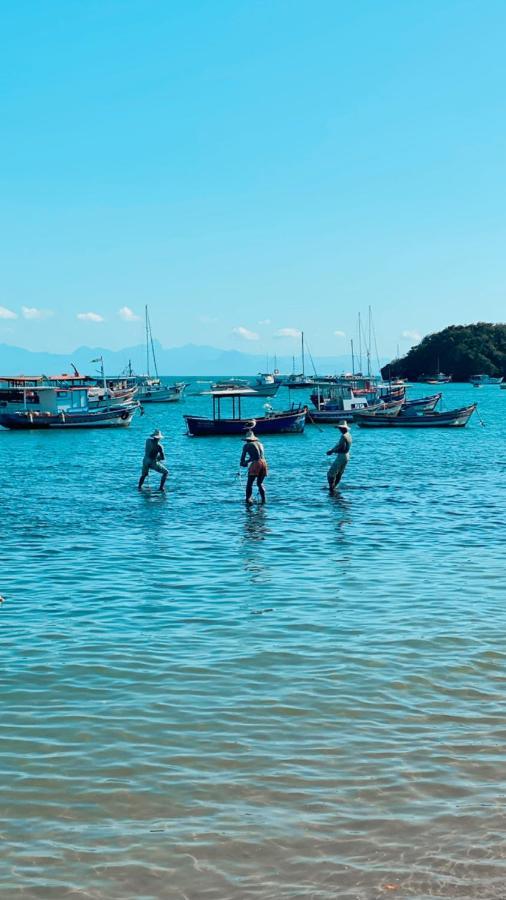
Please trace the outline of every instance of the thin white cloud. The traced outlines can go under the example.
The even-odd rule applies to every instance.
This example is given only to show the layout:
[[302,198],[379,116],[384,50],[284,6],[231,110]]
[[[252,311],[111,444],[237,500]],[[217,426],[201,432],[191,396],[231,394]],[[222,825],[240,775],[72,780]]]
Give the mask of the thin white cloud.
[[299,338],[302,332],[294,328],[280,328],[274,335],[274,337],[279,338]]
[[54,312],[51,310],[35,308],[36,307],[28,307],[23,305],[21,308],[23,318],[30,320],[36,320],[45,319],[50,317],[54,315]]
[[77,318],[82,321],[86,321],[98,323],[104,321],[103,317],[97,313],[93,312],[84,312],[77,314]]
[[408,341],[412,343],[419,343],[422,339],[422,335],[415,330],[404,330],[401,334],[401,339]]
[[18,318],[17,314],[13,311],[0,305],[0,319],[9,320]]
[[119,309],[118,314],[121,319],[126,322],[135,322],[140,320],[140,316],[134,313],[132,309],[127,306],[123,306],[123,307]]
[[258,333],[252,331],[242,326],[237,326],[232,329],[232,334],[233,334],[245,340],[250,341],[256,341],[260,339]]
[[261,326],[267,326],[271,324],[271,320],[267,318],[262,320],[261,320],[257,323]]
[[335,330],[334,333],[335,336],[341,338],[342,338],[346,337],[346,333],[343,331],[339,330]]

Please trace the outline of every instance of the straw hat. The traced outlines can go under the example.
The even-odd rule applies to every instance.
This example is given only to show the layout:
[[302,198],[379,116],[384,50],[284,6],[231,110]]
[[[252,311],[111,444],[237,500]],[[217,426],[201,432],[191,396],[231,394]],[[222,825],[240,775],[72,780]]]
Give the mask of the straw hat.
[[344,421],[339,424],[339,425],[335,426],[340,430],[347,432],[349,429],[346,421]]
[[256,441],[257,439],[254,433],[250,430],[251,431],[246,432],[245,436],[241,439],[244,441]]
[[163,437],[163,435],[158,428],[151,434],[151,437],[157,439],[162,439]]

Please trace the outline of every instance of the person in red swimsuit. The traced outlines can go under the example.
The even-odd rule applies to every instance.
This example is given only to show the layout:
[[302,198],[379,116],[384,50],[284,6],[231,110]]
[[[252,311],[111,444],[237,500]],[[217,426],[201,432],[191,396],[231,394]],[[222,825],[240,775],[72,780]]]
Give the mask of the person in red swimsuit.
[[252,431],[248,431],[243,439],[245,442],[242,453],[240,463],[240,467],[248,467],[248,474],[246,486],[246,493],[245,500],[248,505],[253,503],[252,496],[253,486],[256,479],[262,505],[266,503],[266,494],[263,484],[265,478],[268,472],[263,446],[258,440]]

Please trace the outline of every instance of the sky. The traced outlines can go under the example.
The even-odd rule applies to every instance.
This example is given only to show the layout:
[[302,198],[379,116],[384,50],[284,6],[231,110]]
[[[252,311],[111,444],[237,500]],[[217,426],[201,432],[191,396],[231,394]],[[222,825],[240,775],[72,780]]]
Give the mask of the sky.
[[451,324],[505,320],[506,268],[505,231],[506,56],[504,52],[505,2],[452,0],[269,0],[187,0],[183,4],[157,0],[19,0],[2,6],[0,37],[0,341],[35,350],[66,352],[84,344],[118,349],[143,341],[143,305],[148,304],[155,337],[166,347],[190,343],[284,355],[296,352],[302,329],[314,355],[342,355],[357,338],[357,317],[371,308],[379,355],[403,353],[423,335]]

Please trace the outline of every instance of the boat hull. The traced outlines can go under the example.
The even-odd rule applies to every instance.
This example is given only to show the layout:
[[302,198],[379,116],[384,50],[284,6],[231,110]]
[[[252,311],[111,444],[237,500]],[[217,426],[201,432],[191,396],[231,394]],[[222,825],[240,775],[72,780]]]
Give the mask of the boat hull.
[[473,376],[470,378],[470,382],[473,386],[478,387],[490,385],[501,385],[503,382],[503,377],[499,376],[479,375],[477,376]]
[[72,412],[56,414],[49,414],[29,412],[0,413],[0,426],[12,430],[23,430],[76,429],[104,427],[125,427],[129,425],[135,412],[139,407],[138,403],[134,408],[105,410],[89,412]]
[[300,433],[304,431],[306,415],[306,408],[294,411],[282,412],[263,417],[235,418],[219,418],[200,417],[188,415],[184,416],[187,426],[188,435],[199,437],[210,436],[243,435],[248,428],[254,428],[255,435],[263,435],[287,433]]
[[443,393],[438,393],[433,396],[404,401],[400,413],[402,415],[416,415],[424,411],[428,412],[433,411],[441,399]]
[[370,407],[358,408],[351,410],[340,410],[333,407],[324,405],[320,410],[311,410],[306,413],[306,421],[311,424],[333,424],[337,425],[341,422],[355,422],[355,416],[365,412],[371,413],[376,410],[380,410],[382,415],[390,417],[398,415],[401,409],[401,401],[388,404],[376,404]]
[[187,385],[183,384],[181,385],[163,386],[158,389],[143,391],[139,393],[138,398],[141,403],[170,403],[177,402],[183,399],[185,390]]
[[252,384],[251,387],[255,392],[258,396],[265,397],[274,397],[277,393],[281,385],[279,384],[270,384],[266,385]]
[[356,415],[355,420],[360,427],[373,428],[433,428],[464,427],[477,407],[475,403],[471,406],[446,412],[404,416],[400,415],[390,417],[379,414],[372,414],[362,413]]

